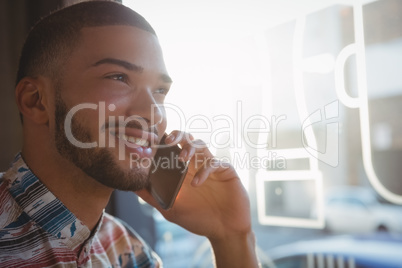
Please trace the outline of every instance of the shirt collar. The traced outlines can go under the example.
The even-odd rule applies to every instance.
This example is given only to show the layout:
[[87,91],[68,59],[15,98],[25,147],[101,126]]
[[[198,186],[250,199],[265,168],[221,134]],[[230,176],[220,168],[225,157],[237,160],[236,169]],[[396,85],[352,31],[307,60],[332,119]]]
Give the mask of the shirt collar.
[[44,184],[42,184],[25,163],[20,153],[16,157],[10,169],[5,173],[4,178],[8,185],[9,191],[17,203],[27,215],[31,217],[33,221],[46,231],[59,239],[63,240],[63,243],[71,249],[75,249],[87,240],[91,234],[90,230],[71,212],[67,209],[61,201],[54,196]]

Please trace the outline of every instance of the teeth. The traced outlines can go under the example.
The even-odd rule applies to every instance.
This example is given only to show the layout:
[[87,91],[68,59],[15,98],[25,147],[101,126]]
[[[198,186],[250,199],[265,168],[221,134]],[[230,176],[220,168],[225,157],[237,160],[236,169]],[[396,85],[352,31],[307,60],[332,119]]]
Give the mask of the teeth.
[[138,145],[145,146],[148,144],[148,141],[143,139],[137,139],[137,142],[136,142]]
[[132,136],[128,136],[124,134],[123,134],[119,136],[119,138],[131,143],[133,143],[140,146],[145,146],[146,148],[149,144],[149,142],[148,141],[144,139],[138,138]]

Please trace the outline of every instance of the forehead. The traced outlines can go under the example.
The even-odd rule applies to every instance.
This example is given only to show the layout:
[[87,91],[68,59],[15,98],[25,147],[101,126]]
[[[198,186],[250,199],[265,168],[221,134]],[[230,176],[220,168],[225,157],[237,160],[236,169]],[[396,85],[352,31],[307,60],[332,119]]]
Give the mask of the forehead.
[[143,67],[145,69],[152,69],[161,72],[166,72],[161,49],[157,37],[153,34],[132,26],[127,26],[117,25],[115,26],[87,27],[80,30],[80,39],[71,56],[74,63],[81,64],[91,64],[103,58],[114,58],[127,61]]

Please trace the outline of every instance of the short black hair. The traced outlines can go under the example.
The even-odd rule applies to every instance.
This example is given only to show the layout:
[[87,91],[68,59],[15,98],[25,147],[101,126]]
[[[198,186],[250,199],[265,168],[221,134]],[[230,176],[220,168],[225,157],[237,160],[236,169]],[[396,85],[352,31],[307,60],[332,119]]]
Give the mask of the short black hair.
[[46,75],[53,79],[57,79],[64,62],[73,50],[80,37],[80,30],[85,27],[91,27],[115,25],[126,25],[136,27],[156,35],[154,30],[151,26],[141,15],[127,7],[119,3],[111,1],[88,1],[69,6],[54,12],[41,20],[32,28],[24,44],[20,58],[16,81],[17,85],[22,78],[27,76],[34,77],[40,75]]

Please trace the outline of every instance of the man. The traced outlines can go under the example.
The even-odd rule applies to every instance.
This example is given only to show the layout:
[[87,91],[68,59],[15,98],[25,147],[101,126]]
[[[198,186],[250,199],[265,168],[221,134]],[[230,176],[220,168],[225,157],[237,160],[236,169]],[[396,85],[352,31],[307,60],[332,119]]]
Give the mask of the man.
[[[172,82],[167,73],[156,34],[150,25],[137,13],[117,3],[105,1],[90,1],[71,6],[56,12],[39,22],[30,33],[22,50],[15,92],[16,100],[21,115],[24,135],[22,151],[16,157],[11,167],[0,179],[0,267],[159,267],[159,259],[138,236],[121,222],[103,211],[114,189],[132,191],[159,210],[165,218],[197,234],[205,236],[211,241],[217,267],[256,267],[255,244],[250,221],[249,200],[233,167],[216,161],[201,141],[193,140],[190,135],[175,131],[166,138],[166,143],[179,143],[183,149],[180,156],[183,161],[190,161],[189,168],[178,199],[171,210],[164,211],[148,192],[149,165],[142,165],[155,155],[156,146],[165,132],[166,120],[163,104]],[[196,164],[201,157],[203,165]]]

